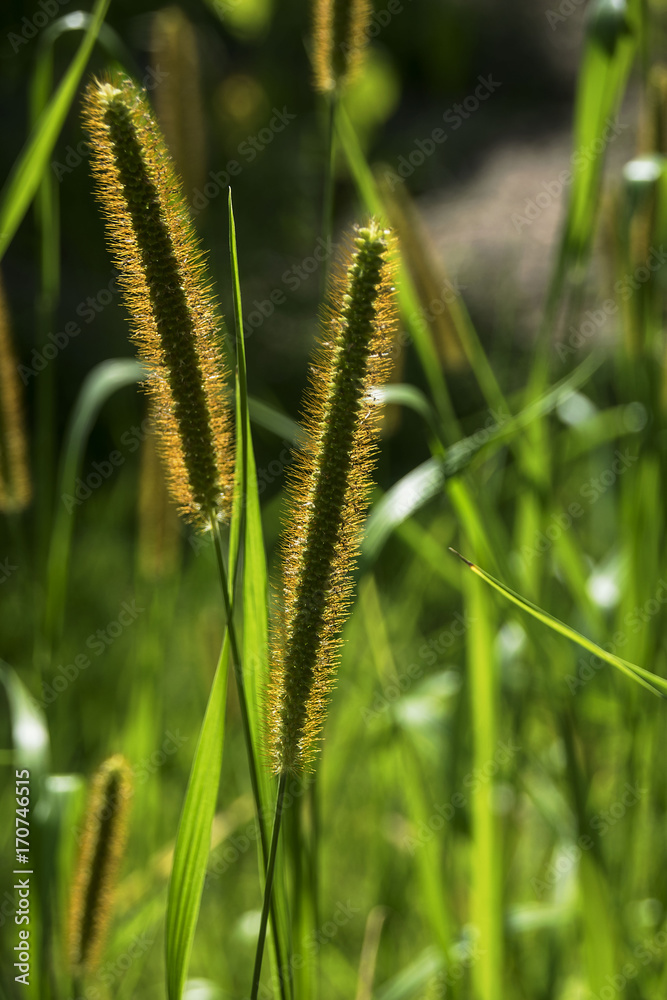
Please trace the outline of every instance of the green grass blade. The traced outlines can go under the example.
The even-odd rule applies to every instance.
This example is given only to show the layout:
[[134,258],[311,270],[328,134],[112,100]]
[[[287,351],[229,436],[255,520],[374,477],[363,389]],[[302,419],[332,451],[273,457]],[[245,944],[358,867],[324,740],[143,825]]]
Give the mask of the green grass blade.
[[618,110],[635,54],[636,40],[631,21],[634,4],[609,0],[597,0],[590,10],[586,44],[578,83],[575,113],[574,135],[573,174],[562,252],[569,259],[579,259],[588,252],[592,240],[598,205],[601,175],[607,146],[615,137],[613,130],[607,135],[608,122]]
[[[237,426],[240,430],[237,443],[237,461],[241,466],[239,495],[242,500],[238,528],[243,544],[243,570],[241,599],[243,615],[242,644],[243,688],[250,735],[252,762],[256,780],[257,816],[262,832],[260,846],[260,865],[262,872],[267,861],[266,848],[268,844],[276,794],[275,784],[261,758],[264,739],[263,705],[269,670],[268,647],[268,577],[256,470],[250,421],[250,408],[247,389],[245,349],[243,333],[243,316],[233,203],[230,189],[228,202],[230,231],[229,236],[235,323],[237,406]],[[286,982],[278,986],[278,971],[286,967],[286,944],[289,933],[287,903],[281,876],[275,879],[271,910],[271,954],[275,984],[285,997]]]
[[41,178],[74,97],[78,85],[109,6],[110,0],[98,0],[87,31],[63,79],[26,143],[0,196],[0,261],[3,256],[26,212],[38,188]]
[[449,549],[455,554],[478,576],[514,604],[550,628],[584,648],[606,662],[615,667],[641,685],[660,697],[667,697],[667,680],[643,668],[624,660],[605,650],[594,642],[521,596],[469,561],[454,549]]
[[389,536],[399,525],[413,514],[432,498],[440,494],[445,478],[443,463],[435,458],[430,458],[404,476],[388,490],[386,494],[374,505],[366,522],[362,543],[362,558],[364,566],[371,564],[377,557]]
[[181,1000],[200,906],[210,844],[211,830],[215,809],[221,768],[225,728],[225,713],[229,656],[229,638],[226,632],[200,733],[179,824],[167,900],[166,927],[166,971],[168,1000]]
[[[238,527],[243,539],[245,561],[242,587],[244,684],[255,765],[262,738],[261,693],[265,686],[268,670],[268,586],[255,463],[252,446],[247,389],[245,351],[243,332],[242,304],[232,197],[230,188],[228,203],[230,232],[229,237],[235,321],[237,408],[237,425],[239,429],[237,450],[241,463],[241,510],[244,525]],[[258,804],[260,821],[264,829],[265,838],[269,835],[270,807],[273,797],[272,786],[262,768],[257,768],[260,800]]]
[[[443,953],[447,953],[452,941],[452,916],[449,909],[449,901],[441,889],[445,879],[442,862],[442,844],[439,838],[431,838],[413,851],[415,877],[421,889],[424,920],[428,922],[433,935]],[[394,765],[391,772],[404,775],[402,791],[408,820],[413,830],[427,829],[433,810],[433,800],[427,789],[426,770],[419,754],[419,747],[409,726],[392,737]],[[364,576],[359,599],[370,652],[380,684],[384,687],[388,684],[399,686],[399,675],[386,617],[373,573]]]
[[233,209],[231,186],[228,195],[229,225],[229,243],[231,263],[233,300],[235,321],[236,375],[237,398],[239,409],[240,425],[238,429],[241,441],[242,451],[242,495],[245,502],[245,490],[247,478],[248,438],[248,406],[245,346],[243,331],[242,303],[238,262],[235,221]]
[[439,434],[436,414],[424,393],[416,387],[410,384],[392,383],[375,389],[373,395],[378,405],[399,405],[411,409],[421,417],[436,439]]
[[[390,488],[374,505],[367,520],[362,546],[362,558],[370,564],[374,561],[391,533],[440,492],[445,480],[462,472],[476,454],[483,450],[488,451],[509,441],[512,435],[540,417],[548,414],[589,380],[602,363],[601,355],[592,353],[580,365],[541,396],[515,415],[508,415],[495,426],[465,437],[449,446],[443,459],[435,456],[409,472]],[[421,415],[429,427],[436,433],[434,425],[435,415],[425,396],[416,387],[397,384],[384,387],[376,393],[381,403],[393,403],[408,406]]]
[[288,416],[264,401],[249,397],[248,404],[249,415],[253,423],[284,439],[289,443],[299,446],[305,442],[306,436],[301,425]]
[[15,766],[19,769],[28,768],[33,782],[47,773],[49,767],[50,747],[49,732],[44,714],[32,697],[15,670],[0,659],[0,679],[6,691],[10,715],[10,729],[15,757]]
[[[495,780],[476,783],[471,797],[472,831],[471,860],[471,919],[479,934],[480,959],[472,968],[473,994],[476,1000],[493,1000],[504,993],[504,957],[501,826],[495,807]],[[471,619],[475,624],[466,638],[467,673],[469,677],[474,773],[482,773],[497,752],[499,733],[499,685],[494,643],[496,631],[490,595],[477,579],[467,575],[464,588],[464,600]]]
[[409,965],[378,989],[375,994],[376,1000],[409,1000],[418,996],[422,997],[427,986],[433,978],[447,966],[439,949],[433,947],[426,949]]

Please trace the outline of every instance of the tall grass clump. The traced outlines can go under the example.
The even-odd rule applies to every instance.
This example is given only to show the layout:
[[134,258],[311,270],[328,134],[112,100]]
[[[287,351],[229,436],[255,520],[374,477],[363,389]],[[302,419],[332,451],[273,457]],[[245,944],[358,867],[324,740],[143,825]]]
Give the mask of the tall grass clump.
[[[71,104],[95,38],[116,66],[133,67],[138,52],[103,21],[107,0],[97,0],[93,17],[58,17],[12,64],[34,58],[30,137],[0,198],[0,254],[22,224],[7,267],[19,319],[21,285],[41,291],[37,323],[17,327],[18,355],[43,354],[26,392],[35,410],[34,511],[0,519],[0,705],[4,872],[14,869],[15,768],[29,771],[29,805],[20,807],[31,837],[31,981],[27,999],[238,997],[289,1000],[497,1000],[667,996],[667,854],[663,760],[667,678],[665,540],[667,205],[667,77],[656,47],[656,6],[632,0],[591,0],[575,100],[572,156],[561,189],[564,218],[540,317],[535,310],[536,282],[515,300],[513,283],[550,228],[551,211],[507,239],[477,226],[467,194],[464,224],[484,239],[469,311],[464,300],[465,254],[437,255],[428,232],[450,246],[459,210],[447,192],[412,199],[457,173],[479,142],[489,151],[489,176],[502,172],[485,129],[511,123],[521,67],[493,98],[452,128],[398,188],[366,149],[400,164],[418,139],[408,112],[422,98],[418,128],[452,121],[442,109],[475,93],[477,64],[474,31],[486,38],[488,12],[439,11],[426,25],[393,3],[371,21],[368,0],[319,0],[272,17],[274,2],[210,4],[189,19],[171,6],[138,26],[159,78],[148,97],[124,74],[91,81],[84,98],[85,126],[98,193],[141,360],[92,358],[120,340],[113,307],[96,322],[94,339],[49,335],[98,279],[94,246],[86,247],[86,287],[67,274],[60,301],[60,258],[78,261],[92,206],[77,206],[85,167],[53,177],[55,163],[80,151]],[[7,309],[0,302],[0,516],[27,503],[30,486]],[[235,343],[227,343],[188,207],[188,194],[202,189],[207,145],[214,177],[227,156],[239,221],[239,246],[231,197],[209,197],[197,217],[212,236],[212,260],[231,259],[219,286],[235,322]],[[348,212],[362,213],[331,283],[328,252],[277,276],[301,240],[338,241],[337,180]],[[301,427],[290,416],[299,354],[316,324],[316,282],[329,293]],[[72,846],[83,780],[111,738],[120,750],[95,776],[76,863]],[[143,460],[128,425],[138,378],[150,395]],[[14,997],[15,934],[0,934],[0,996]],[[131,847],[120,874],[132,775],[141,789]],[[82,376],[69,421],[54,420],[53,386],[64,403],[78,373]],[[37,259],[22,219],[36,193]],[[521,153],[502,162],[522,182],[533,159]],[[57,84],[71,37],[84,30],[84,41]],[[263,322],[243,322],[242,286]],[[274,133],[272,114],[282,105],[295,123]],[[0,891],[0,926],[20,901]],[[32,595],[41,625],[30,662]],[[381,429],[382,408],[401,408],[402,420]],[[517,212],[540,186],[514,188]],[[314,16],[309,65],[297,57]],[[323,210],[303,199],[322,182]],[[110,436],[122,451],[96,462]],[[369,35],[379,47],[360,73]],[[544,163],[558,172],[560,141]],[[176,508],[204,538],[178,526]],[[574,26],[553,24],[555,41]]]
[[231,500],[231,452],[228,408],[224,395],[225,371],[221,360],[220,329],[210,288],[203,276],[203,261],[174,170],[143,94],[128,78],[118,76],[112,80],[91,82],[86,94],[85,123],[92,142],[94,175],[105,216],[109,241],[131,316],[140,358],[149,365],[146,387],[155,401],[155,418],[170,491],[182,514],[201,529],[229,516]]

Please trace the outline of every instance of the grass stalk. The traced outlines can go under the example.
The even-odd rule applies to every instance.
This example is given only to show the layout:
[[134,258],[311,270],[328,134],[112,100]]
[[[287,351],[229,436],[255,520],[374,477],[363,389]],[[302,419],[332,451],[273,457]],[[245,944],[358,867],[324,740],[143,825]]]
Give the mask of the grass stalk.
[[[229,240],[235,331],[237,426],[240,445],[240,475],[237,474],[239,515],[233,522],[233,528],[237,533],[238,550],[232,577],[231,595],[235,590],[241,563],[241,551],[246,552],[248,516],[248,492],[250,429],[248,409],[247,378],[243,322],[243,311],[236,234],[236,228],[231,188],[228,196]],[[265,820],[266,808],[256,754],[246,688],[234,623],[230,622],[230,641],[233,637],[232,654],[235,678],[241,713],[244,738],[259,832],[262,873],[265,879],[268,862],[268,847]],[[280,922],[276,905],[272,898],[271,907],[271,920],[276,965],[281,997],[286,1000],[286,985],[283,978],[285,963]],[[218,529],[216,535],[216,555],[224,594],[226,590],[224,564]]]
[[279,778],[273,827],[267,865],[263,901],[250,996],[252,1000],[257,1000],[260,980],[263,955],[269,916],[272,903],[272,893],[283,807],[284,796],[287,779],[287,775],[284,771]]

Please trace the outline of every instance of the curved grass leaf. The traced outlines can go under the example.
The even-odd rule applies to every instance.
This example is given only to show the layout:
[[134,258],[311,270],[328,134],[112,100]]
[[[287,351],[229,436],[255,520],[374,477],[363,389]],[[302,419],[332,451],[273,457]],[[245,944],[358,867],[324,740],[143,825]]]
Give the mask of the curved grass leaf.
[[424,421],[436,438],[439,436],[436,414],[424,393],[416,387],[410,384],[394,383],[376,388],[373,393],[376,402],[382,405],[399,405],[411,409],[419,415]]
[[260,400],[249,397],[248,402],[248,408],[251,420],[257,425],[286,440],[290,443],[298,446],[306,441],[305,432],[301,425],[288,416],[269,404]]
[[442,460],[430,458],[407,474],[391,487],[383,497],[373,506],[366,523],[361,549],[363,562],[368,563],[374,561],[392,531],[435,496],[439,494],[445,481],[445,474]]
[[517,606],[556,632],[576,643],[599,658],[613,666],[659,697],[667,698],[667,680],[645,669],[616,656],[564,623],[549,614],[512,590],[468,560],[454,549],[450,547],[450,551],[459,557],[475,574]]
[[38,776],[45,775],[49,766],[50,746],[49,733],[44,713],[34,700],[18,674],[10,665],[0,659],[0,680],[5,688],[9,705],[10,719],[10,729],[17,768],[30,770],[33,782]]
[[376,1000],[410,1000],[424,995],[427,986],[432,979],[446,967],[446,962],[441,950],[435,947],[428,947],[411,964],[398,973],[390,980],[376,990],[375,995]]
[[109,6],[110,0],[99,0],[96,4],[86,33],[64,77],[27,141],[0,196],[0,256],[1,260],[37,191],[42,174],[47,164],[75,94],[78,85]]

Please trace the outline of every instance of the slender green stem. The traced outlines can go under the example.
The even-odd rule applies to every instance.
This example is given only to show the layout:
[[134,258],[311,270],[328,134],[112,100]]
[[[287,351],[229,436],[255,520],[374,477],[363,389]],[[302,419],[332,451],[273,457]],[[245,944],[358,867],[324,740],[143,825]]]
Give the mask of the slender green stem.
[[[229,243],[235,325],[236,385],[238,405],[239,429],[241,445],[241,486],[239,539],[244,540],[247,503],[248,446],[249,431],[247,414],[248,414],[247,378],[243,326],[243,315],[237,250],[235,221],[233,209],[232,192],[230,186],[228,197],[229,225]],[[239,571],[240,559],[237,559],[233,574],[234,587]]]
[[[228,198],[229,226],[229,244],[235,328],[237,423],[241,445],[240,510],[238,541],[239,547],[232,575],[232,595],[235,591],[239,575],[241,561],[239,554],[246,541],[247,493],[250,440],[250,426],[248,412],[247,377],[243,324],[243,312],[232,192],[230,187]],[[234,669],[242,714],[244,735],[251,777],[251,781],[260,835],[262,873],[266,876],[268,850],[259,777],[253,749],[252,734],[241,661],[233,655]],[[284,965],[276,905],[271,901],[271,919],[273,931],[273,939],[281,998],[287,1000],[286,987],[282,972]],[[221,564],[221,551],[218,551],[218,563]]]
[[269,913],[271,908],[273,882],[283,807],[283,803],[287,777],[286,773],[282,772],[279,780],[273,828],[267,868],[263,902],[257,946],[251,991],[251,1000],[257,1000]]
[[[260,840],[262,859],[265,875],[265,884],[268,885],[268,847],[265,836],[257,766],[254,751],[241,661],[235,626],[233,619],[233,596],[230,592],[228,576],[224,561],[219,523],[215,517],[211,515],[211,525],[213,536],[230,641],[232,663],[239,703],[253,798],[255,804]],[[282,971],[282,958],[279,944],[277,914],[271,901],[271,919],[278,962],[281,997],[285,1000],[285,988]]]
[[[217,562],[230,639],[230,644],[235,677],[239,699],[243,731],[246,744],[252,789],[254,799],[258,810],[261,808],[259,793],[258,777],[252,741],[243,674],[239,649],[233,617],[232,595],[230,594],[228,576],[224,561],[219,525],[218,521],[212,516],[211,521]],[[266,860],[266,844],[260,816],[259,828],[262,841],[263,856]]]

